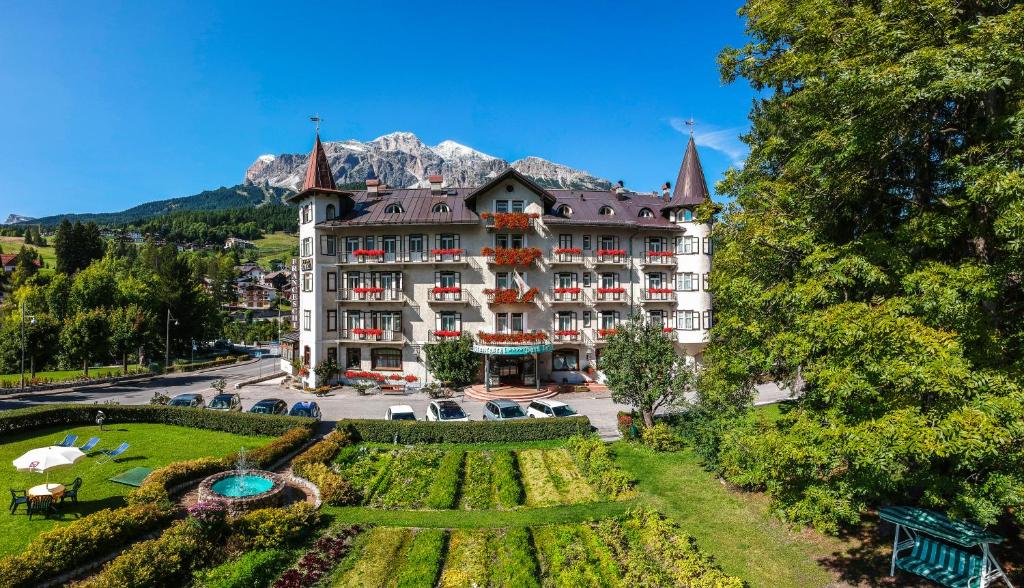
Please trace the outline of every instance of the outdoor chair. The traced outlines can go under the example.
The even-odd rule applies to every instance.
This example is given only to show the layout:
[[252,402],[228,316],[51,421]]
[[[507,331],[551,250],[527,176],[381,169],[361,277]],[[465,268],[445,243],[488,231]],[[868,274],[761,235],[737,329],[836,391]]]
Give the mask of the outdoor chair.
[[63,440],[55,444],[56,446],[65,447],[69,447],[73,446],[76,441],[78,437],[77,435],[67,434]]
[[79,448],[83,453],[87,453],[96,447],[96,445],[100,442],[100,438],[96,437],[91,437],[85,444]]
[[9,508],[11,514],[15,513],[19,505],[24,504],[28,505],[29,501],[26,490],[18,490],[10,489],[11,497],[11,502]]
[[122,442],[118,447],[112,450],[101,450],[101,455],[95,463],[98,465],[112,461],[116,462],[118,457],[124,453],[129,448],[129,444],[126,442]]
[[70,498],[77,505],[78,492],[83,482],[82,477],[76,477],[74,481],[70,484],[65,486],[65,492],[60,498],[60,503],[63,503],[65,499]]
[[34,514],[42,513],[46,517],[56,513],[56,506],[54,503],[54,497],[48,495],[36,497],[29,500],[27,506],[30,521]]

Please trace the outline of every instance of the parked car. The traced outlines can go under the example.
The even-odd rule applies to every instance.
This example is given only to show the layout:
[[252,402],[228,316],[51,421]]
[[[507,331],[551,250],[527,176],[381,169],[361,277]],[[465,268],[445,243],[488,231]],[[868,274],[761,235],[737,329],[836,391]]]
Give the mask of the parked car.
[[483,420],[506,420],[521,419],[528,418],[526,414],[518,403],[508,399],[497,399],[486,402],[483,409]]
[[241,401],[239,395],[234,393],[223,393],[215,396],[206,407],[212,410],[235,412],[233,411],[241,411]]
[[277,415],[286,415],[288,411],[288,407],[286,402],[280,399],[273,398],[269,398],[258,401],[250,408],[249,412],[258,414]]
[[169,406],[204,408],[205,406],[205,399],[201,394],[193,393],[185,393],[174,396],[168,403]]
[[564,417],[576,416],[577,412],[570,406],[564,403],[558,401],[547,399],[539,399],[531,402],[527,409],[527,415],[531,418],[541,418]]
[[317,420],[321,420],[321,412],[317,403],[312,401],[302,401],[294,403],[289,413],[289,416],[298,417],[304,417],[313,418]]
[[407,405],[395,405],[389,407],[386,411],[385,420],[406,420],[415,421],[416,419],[412,406]]
[[434,400],[428,406],[426,417],[427,421],[449,422],[460,421],[469,421],[469,417],[457,402],[450,400]]

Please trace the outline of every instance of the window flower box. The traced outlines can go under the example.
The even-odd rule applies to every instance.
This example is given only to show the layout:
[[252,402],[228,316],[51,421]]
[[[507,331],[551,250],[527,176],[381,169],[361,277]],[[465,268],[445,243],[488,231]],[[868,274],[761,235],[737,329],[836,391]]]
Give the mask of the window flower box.
[[601,295],[616,294],[622,294],[625,292],[625,288],[621,287],[602,287],[597,289],[597,293]]
[[614,335],[617,333],[617,329],[612,328],[610,329],[598,329],[598,334],[600,338],[606,338]]
[[500,212],[496,213],[484,212],[480,214],[480,218],[485,221],[486,225],[495,229],[516,230],[525,230],[534,225],[534,221],[541,216],[536,213],[514,212]]
[[380,287],[356,287],[358,288],[353,288],[353,292],[357,294],[379,294],[384,292],[384,288]]
[[378,260],[382,259],[386,252],[382,249],[357,249],[351,253],[352,255],[359,258],[378,258]]
[[431,291],[435,294],[444,294],[461,293],[462,288],[458,286],[448,287],[434,287]]
[[582,253],[582,249],[577,247],[567,248],[563,248],[559,247],[552,250],[555,255],[578,255]]
[[351,332],[355,335],[382,336],[383,330],[379,328],[354,328]]
[[555,334],[561,337],[574,337],[580,334],[580,330],[558,330]]
[[672,251],[647,251],[646,253],[647,257],[654,258],[661,257],[666,258],[671,257],[675,255]]
[[535,331],[531,332],[507,333],[494,333],[478,332],[478,337],[481,343],[488,344],[519,344],[542,343],[547,340],[547,334],[542,331]]
[[595,254],[599,257],[609,257],[624,256],[627,252],[623,249],[598,249]]
[[494,304],[523,304],[533,302],[539,292],[538,288],[531,288],[524,292],[521,292],[517,289],[485,289],[483,293],[490,298],[490,302]]
[[436,338],[456,338],[462,336],[462,331],[448,330],[436,330],[432,332]]
[[581,292],[581,288],[577,287],[559,287],[554,289],[554,294],[569,294],[576,295]]
[[490,258],[495,265],[504,266],[527,266],[533,263],[543,255],[540,249],[535,247],[521,248],[495,248],[485,247],[481,249],[481,256]]
[[435,261],[461,261],[461,257],[465,252],[465,250],[461,248],[436,248],[430,250],[431,255],[433,256]]
[[672,288],[650,287],[652,288],[648,288],[648,293],[653,295],[670,294],[673,292]]

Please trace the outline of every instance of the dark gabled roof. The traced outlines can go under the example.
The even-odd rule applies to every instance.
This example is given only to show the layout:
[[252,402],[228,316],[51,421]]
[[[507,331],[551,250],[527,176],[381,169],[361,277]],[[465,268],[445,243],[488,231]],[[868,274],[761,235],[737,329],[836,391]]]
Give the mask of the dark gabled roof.
[[[555,214],[544,216],[544,223],[550,225],[581,225],[678,229],[679,227],[662,216],[659,212],[666,202],[659,197],[651,194],[626,193],[621,196],[611,191],[593,191],[551,190],[558,200],[552,210]],[[564,216],[559,212],[564,204],[572,210],[571,216]],[[600,210],[604,207],[610,208],[614,214],[610,215],[601,215]],[[647,208],[653,214],[649,217],[640,217],[640,211]]]
[[475,189],[465,197],[470,207],[474,206],[476,197],[491,189],[500,183],[509,179],[515,179],[542,198],[547,207],[555,204],[555,197],[549,192],[510,166],[505,170],[483,185]]
[[706,181],[699,158],[693,136],[691,134],[679,171],[672,197],[665,208],[672,208],[697,205],[703,203],[710,197]]

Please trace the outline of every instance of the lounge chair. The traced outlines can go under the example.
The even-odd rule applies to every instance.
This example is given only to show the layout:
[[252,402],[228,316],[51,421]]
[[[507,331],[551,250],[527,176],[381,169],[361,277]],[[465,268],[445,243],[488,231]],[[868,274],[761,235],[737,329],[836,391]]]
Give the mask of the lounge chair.
[[100,442],[100,438],[96,437],[91,437],[85,444],[79,448],[84,454],[90,451]]
[[78,437],[77,435],[67,434],[63,440],[55,444],[56,446],[65,447],[69,447],[73,446],[76,441]]
[[111,461],[117,461],[117,458],[125,452],[129,448],[129,444],[126,442],[122,442],[118,447],[112,450],[101,450],[100,452],[102,455],[97,459],[96,464],[102,464]]
[[34,513],[35,514],[41,513],[46,517],[57,512],[53,496],[47,495],[36,497],[29,500],[27,507],[30,521]]
[[26,490],[19,490],[9,489],[11,494],[11,502],[9,508],[11,514],[15,513],[19,505],[23,504],[28,505],[29,501]]
[[65,492],[60,498],[60,503],[63,503],[65,499],[70,498],[77,505],[78,492],[83,482],[82,477],[76,477],[74,481],[70,484],[65,486]]

